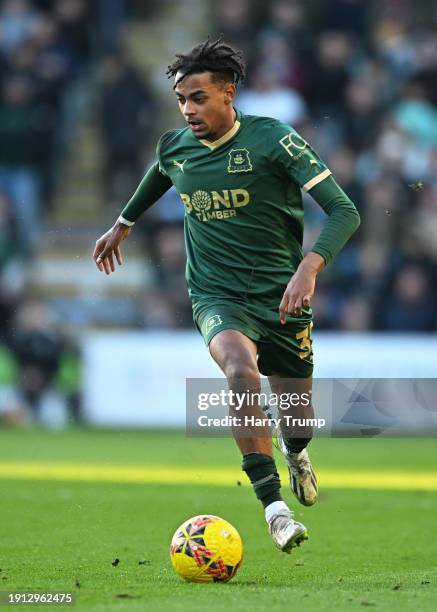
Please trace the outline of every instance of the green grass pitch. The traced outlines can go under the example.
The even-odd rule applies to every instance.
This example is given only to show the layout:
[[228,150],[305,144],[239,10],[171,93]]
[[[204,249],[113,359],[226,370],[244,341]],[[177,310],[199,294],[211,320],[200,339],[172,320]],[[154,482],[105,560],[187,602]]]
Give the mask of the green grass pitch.
[[[75,591],[77,602],[73,610],[228,610],[360,610],[367,607],[382,610],[437,610],[437,485],[415,489],[413,476],[410,487],[393,488],[324,486],[322,477],[319,503],[311,509],[298,506],[284,481],[284,495],[309,530],[310,540],[288,556],[274,549],[258,503],[239,468],[240,457],[231,439],[188,439],[183,433],[156,431],[123,432],[76,430],[55,434],[33,431],[4,431],[0,431],[0,591]],[[202,512],[221,515],[237,527],[245,544],[245,559],[235,579],[227,584],[187,584],[174,575],[167,552],[173,531],[184,519]],[[430,439],[315,440],[311,446],[314,467],[324,471],[372,472],[376,483],[381,472],[437,475],[437,441]],[[186,467],[201,474],[203,469],[234,468],[236,477],[221,485],[179,482],[176,474],[174,483],[124,482],[120,473],[113,480],[68,478],[39,475],[15,476],[7,470],[16,464],[59,466],[102,466],[123,468],[141,466],[153,474],[155,468]]]

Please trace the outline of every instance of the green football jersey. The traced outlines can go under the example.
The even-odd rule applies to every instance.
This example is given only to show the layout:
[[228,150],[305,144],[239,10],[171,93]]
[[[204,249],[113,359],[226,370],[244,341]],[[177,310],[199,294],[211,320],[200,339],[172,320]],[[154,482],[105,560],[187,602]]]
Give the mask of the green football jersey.
[[308,191],[331,174],[323,162],[297,132],[288,125],[268,117],[246,116],[237,111],[237,119],[232,129],[216,142],[196,139],[189,128],[169,131],[161,137],[157,149],[159,170],[177,189],[185,208],[185,236],[187,259],[187,280],[190,296],[194,302],[209,296],[250,300],[277,307],[287,284],[302,259],[303,221],[304,214],[301,189]]

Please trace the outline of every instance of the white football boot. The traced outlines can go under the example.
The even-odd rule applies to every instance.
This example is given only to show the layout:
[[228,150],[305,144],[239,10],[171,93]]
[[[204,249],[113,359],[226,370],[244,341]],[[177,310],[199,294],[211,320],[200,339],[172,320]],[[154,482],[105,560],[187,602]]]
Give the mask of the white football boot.
[[268,520],[269,531],[276,546],[284,552],[289,554],[293,548],[298,547],[304,541],[308,539],[308,534],[304,525],[298,522],[293,519],[293,513],[286,507],[280,510],[271,517]]
[[317,501],[318,491],[317,479],[311,464],[307,449],[303,449],[300,453],[290,453],[285,444],[280,427],[276,428],[276,446],[282,453],[286,459],[288,467],[290,484],[293,493],[300,503],[306,506],[311,506]]

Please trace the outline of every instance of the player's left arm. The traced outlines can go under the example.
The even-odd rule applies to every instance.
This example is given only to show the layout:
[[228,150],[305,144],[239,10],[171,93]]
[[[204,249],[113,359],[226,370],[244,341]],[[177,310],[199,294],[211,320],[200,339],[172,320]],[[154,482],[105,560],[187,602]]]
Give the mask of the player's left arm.
[[342,248],[359,226],[360,216],[354,204],[333,178],[329,169],[303,138],[288,126],[279,123],[275,130],[279,136],[272,156],[287,177],[295,182],[305,191],[309,193],[328,215],[327,219],[320,235],[308,254],[303,259],[287,286],[279,307],[281,323],[285,324],[287,312],[299,317],[303,307],[309,307],[314,292],[317,274],[323,269]]
[[280,305],[280,312],[281,322],[285,323],[286,312],[299,316],[303,307],[308,307],[314,293],[317,275],[335,256],[341,250],[360,224],[360,216],[352,201],[331,176],[328,176],[309,190],[311,196],[321,206],[328,216],[324,226],[317,240],[300,264],[287,286]]

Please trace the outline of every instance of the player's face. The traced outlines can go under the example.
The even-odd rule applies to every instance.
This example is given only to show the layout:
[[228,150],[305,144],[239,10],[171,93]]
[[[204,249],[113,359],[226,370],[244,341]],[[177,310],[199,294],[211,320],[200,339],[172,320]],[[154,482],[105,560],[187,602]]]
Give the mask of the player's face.
[[175,90],[181,112],[196,137],[200,139],[207,139],[213,141],[219,138],[231,129],[233,120],[232,103],[235,93],[235,85],[231,83],[225,84],[211,80],[211,72],[189,75],[178,82],[182,75],[178,72],[175,78],[176,85]]

